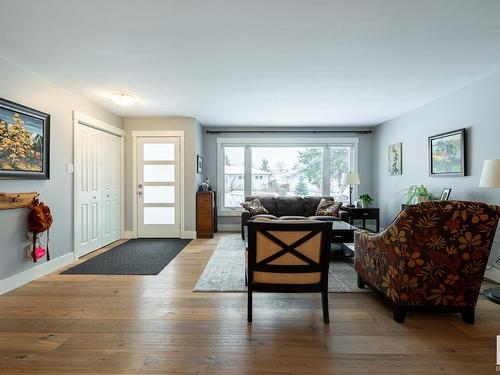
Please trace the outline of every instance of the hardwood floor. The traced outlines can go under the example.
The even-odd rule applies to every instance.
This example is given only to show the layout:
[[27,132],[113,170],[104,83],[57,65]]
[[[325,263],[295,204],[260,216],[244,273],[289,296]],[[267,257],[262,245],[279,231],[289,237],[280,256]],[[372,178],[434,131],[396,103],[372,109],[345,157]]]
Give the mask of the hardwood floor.
[[458,314],[438,314],[408,313],[404,324],[394,323],[391,309],[375,294],[330,293],[330,326],[322,323],[320,295],[256,294],[254,298],[254,323],[248,326],[246,320],[246,293],[193,293],[192,289],[222,235],[215,238],[194,240],[157,276],[49,275],[0,297],[0,374],[338,374],[433,374],[437,373],[464,374],[495,374],[495,340],[500,331],[500,306],[481,297],[477,309],[477,323],[473,326],[463,323]]

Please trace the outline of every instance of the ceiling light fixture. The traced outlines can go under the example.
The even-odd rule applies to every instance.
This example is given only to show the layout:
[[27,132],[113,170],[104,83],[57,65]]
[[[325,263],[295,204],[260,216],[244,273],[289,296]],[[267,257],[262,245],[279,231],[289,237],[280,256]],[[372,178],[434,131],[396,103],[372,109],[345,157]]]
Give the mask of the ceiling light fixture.
[[111,94],[110,99],[116,104],[120,106],[126,107],[134,105],[139,101],[139,98],[133,95],[124,93],[123,93],[116,92]]

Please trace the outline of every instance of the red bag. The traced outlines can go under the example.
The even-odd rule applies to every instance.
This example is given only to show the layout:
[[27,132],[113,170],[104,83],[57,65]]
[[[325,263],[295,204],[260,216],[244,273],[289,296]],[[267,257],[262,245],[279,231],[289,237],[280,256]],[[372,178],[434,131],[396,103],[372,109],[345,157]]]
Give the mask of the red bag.
[[49,229],[52,224],[53,220],[50,209],[49,207],[40,202],[36,199],[34,199],[32,204],[28,206],[29,210],[28,219],[28,231],[33,232],[33,249],[32,254],[33,262],[37,262],[36,249],[36,242],[37,234],[42,232],[47,231],[47,247],[46,251],[47,257],[47,261],[50,261],[50,257],[48,245],[49,237]]

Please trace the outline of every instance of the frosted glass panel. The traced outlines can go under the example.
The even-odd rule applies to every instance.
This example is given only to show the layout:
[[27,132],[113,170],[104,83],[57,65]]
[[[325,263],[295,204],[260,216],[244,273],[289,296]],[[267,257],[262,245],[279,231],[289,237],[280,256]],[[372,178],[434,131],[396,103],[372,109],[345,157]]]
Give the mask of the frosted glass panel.
[[175,203],[175,190],[174,186],[144,186],[144,203]]
[[175,165],[144,165],[144,182],[175,182]]
[[175,148],[174,144],[170,144],[168,143],[164,144],[158,143],[152,144],[144,144],[144,161],[173,161],[175,158],[175,151],[174,153]]
[[175,207],[144,207],[144,225],[167,224],[175,224]]

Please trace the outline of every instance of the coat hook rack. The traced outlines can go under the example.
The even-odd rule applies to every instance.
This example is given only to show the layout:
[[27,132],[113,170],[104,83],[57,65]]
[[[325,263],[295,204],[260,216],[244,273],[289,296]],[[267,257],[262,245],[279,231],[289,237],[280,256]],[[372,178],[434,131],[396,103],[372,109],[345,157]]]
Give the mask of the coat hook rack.
[[0,193],[0,210],[12,209],[21,208],[27,207],[32,204],[34,200],[41,195],[37,192],[30,192],[26,193]]

